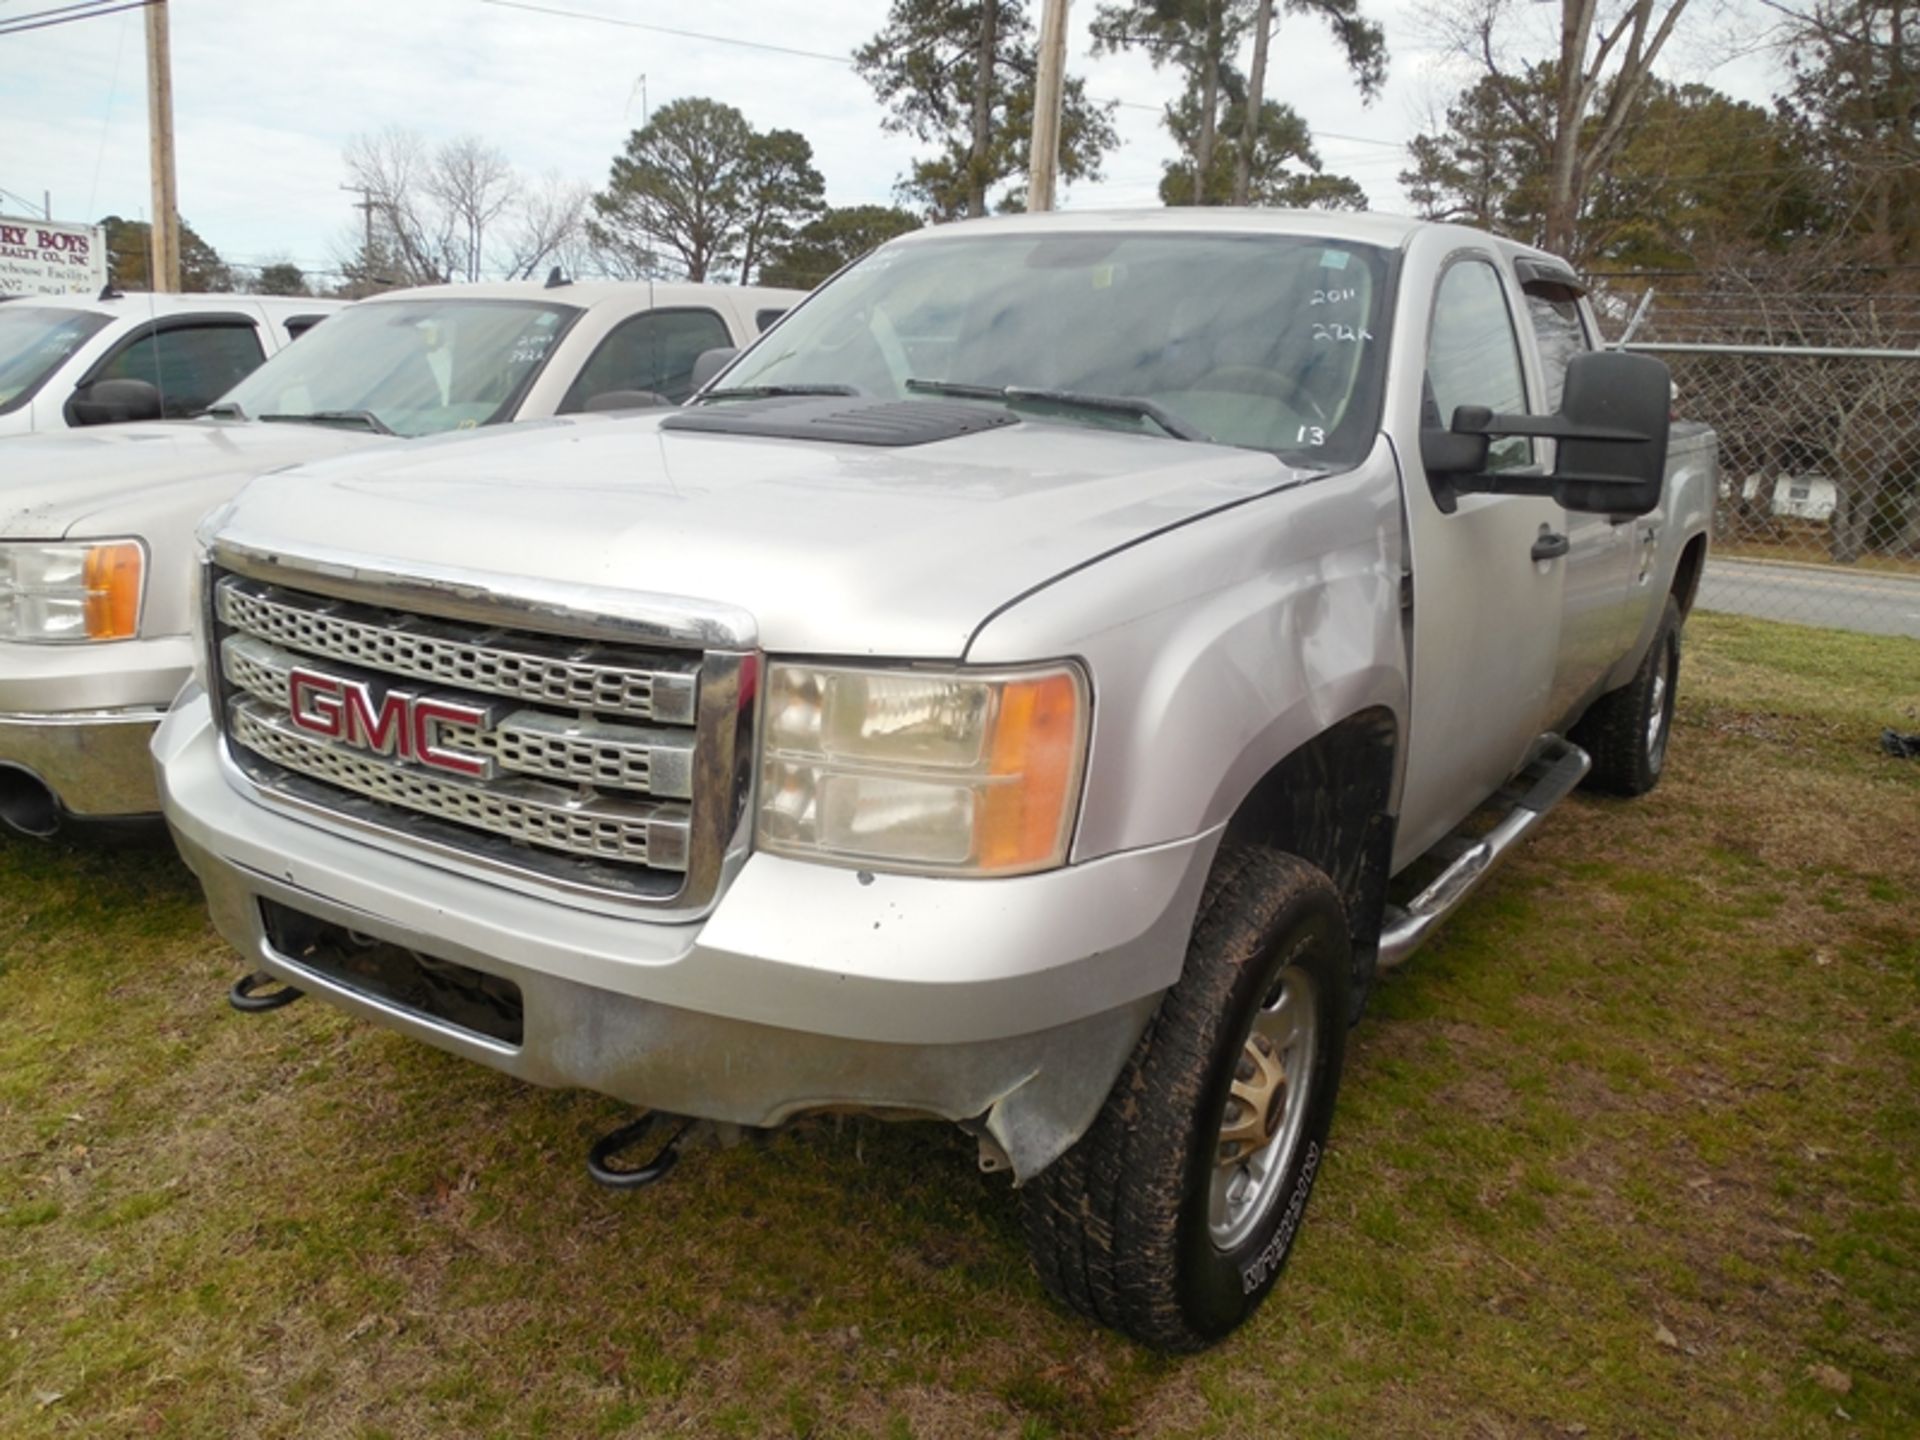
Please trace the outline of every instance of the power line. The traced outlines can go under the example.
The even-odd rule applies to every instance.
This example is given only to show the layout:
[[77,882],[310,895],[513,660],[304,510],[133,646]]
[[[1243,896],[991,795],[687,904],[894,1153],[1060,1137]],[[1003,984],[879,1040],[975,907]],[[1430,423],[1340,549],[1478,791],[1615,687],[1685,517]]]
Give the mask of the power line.
[[[848,55],[808,50],[738,37],[689,30],[522,0],[478,0],[483,5],[669,35],[712,43],[817,60],[855,69],[855,63]],[[1316,136],[1400,149],[1404,142],[1318,130]],[[1100,103],[1109,103],[1121,108],[1162,114],[1164,105],[1111,98],[1091,97]]]
[[143,9],[156,4],[165,3],[165,0],[121,0],[121,3],[93,3],[66,7],[62,10],[34,12],[21,16],[0,20],[0,37],[64,25],[134,9]]
[[527,0],[480,0],[480,3],[497,7],[586,21],[769,52],[824,61],[850,67],[853,63],[848,56],[807,50],[764,42],[675,28],[656,24],[532,3]]
[[108,0],[75,0],[75,3],[60,4],[48,9],[29,12],[8,17],[3,23],[11,24],[46,18],[78,11],[96,9],[110,1]]

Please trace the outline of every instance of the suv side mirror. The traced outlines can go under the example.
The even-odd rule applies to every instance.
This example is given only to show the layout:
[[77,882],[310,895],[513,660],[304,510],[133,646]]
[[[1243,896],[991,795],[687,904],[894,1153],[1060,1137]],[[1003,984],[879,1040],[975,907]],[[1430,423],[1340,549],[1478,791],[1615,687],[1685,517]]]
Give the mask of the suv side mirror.
[[[1671,380],[1666,364],[1648,356],[1615,352],[1590,352],[1575,356],[1568,365],[1561,409],[1553,416],[1499,415],[1484,407],[1457,407],[1450,430],[1422,430],[1421,458],[1440,495],[1442,509],[1451,509],[1455,493],[1482,492],[1552,496],[1567,510],[1624,515],[1644,515],[1660,505],[1671,417]],[[1489,439],[1507,436],[1531,436],[1559,442],[1553,476],[1483,472]]]
[[109,379],[98,381],[75,391],[65,406],[66,419],[75,427],[161,419],[163,412],[162,398],[158,389],[148,381],[137,379]]
[[694,362],[690,378],[693,391],[699,392],[728,365],[739,353],[738,347],[718,347],[702,352]]

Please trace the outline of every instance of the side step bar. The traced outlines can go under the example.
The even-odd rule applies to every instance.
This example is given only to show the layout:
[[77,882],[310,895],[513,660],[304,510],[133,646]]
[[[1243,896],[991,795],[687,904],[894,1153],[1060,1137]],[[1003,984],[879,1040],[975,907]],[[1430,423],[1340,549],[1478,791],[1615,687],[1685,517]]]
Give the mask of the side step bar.
[[1469,841],[1452,835],[1435,845],[1435,853],[1452,856],[1445,869],[1404,906],[1388,906],[1380,939],[1377,966],[1381,971],[1403,964],[1436,928],[1477,889],[1503,858],[1582,780],[1591,767],[1591,757],[1579,747],[1556,737],[1515,781],[1526,786],[1505,814],[1489,831]]

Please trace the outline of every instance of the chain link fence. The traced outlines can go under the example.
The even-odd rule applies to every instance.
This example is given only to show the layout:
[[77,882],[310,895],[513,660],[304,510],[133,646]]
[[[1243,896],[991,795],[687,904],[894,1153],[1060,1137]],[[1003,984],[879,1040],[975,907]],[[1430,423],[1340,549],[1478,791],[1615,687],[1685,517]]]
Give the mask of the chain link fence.
[[1712,424],[1718,435],[1720,475],[1711,561],[1700,592],[1699,606],[1803,624],[1920,637],[1920,288],[1909,294],[1886,286],[1884,277],[1642,276],[1595,276],[1595,302],[1616,344],[1662,358],[1673,370],[1678,415]]

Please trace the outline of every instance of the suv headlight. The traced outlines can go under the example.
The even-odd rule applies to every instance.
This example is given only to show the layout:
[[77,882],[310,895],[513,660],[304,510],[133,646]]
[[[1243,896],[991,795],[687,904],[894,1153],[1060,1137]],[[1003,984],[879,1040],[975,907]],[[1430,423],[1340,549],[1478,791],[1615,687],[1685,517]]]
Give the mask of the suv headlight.
[[143,542],[132,539],[72,543],[0,541],[0,640],[36,643],[79,643],[128,639],[138,634],[146,556]]
[[1089,721],[1086,677],[1073,665],[990,673],[774,663],[768,672],[757,829],[759,847],[779,854],[897,871],[982,876],[1035,871],[1064,864],[1077,808]]

